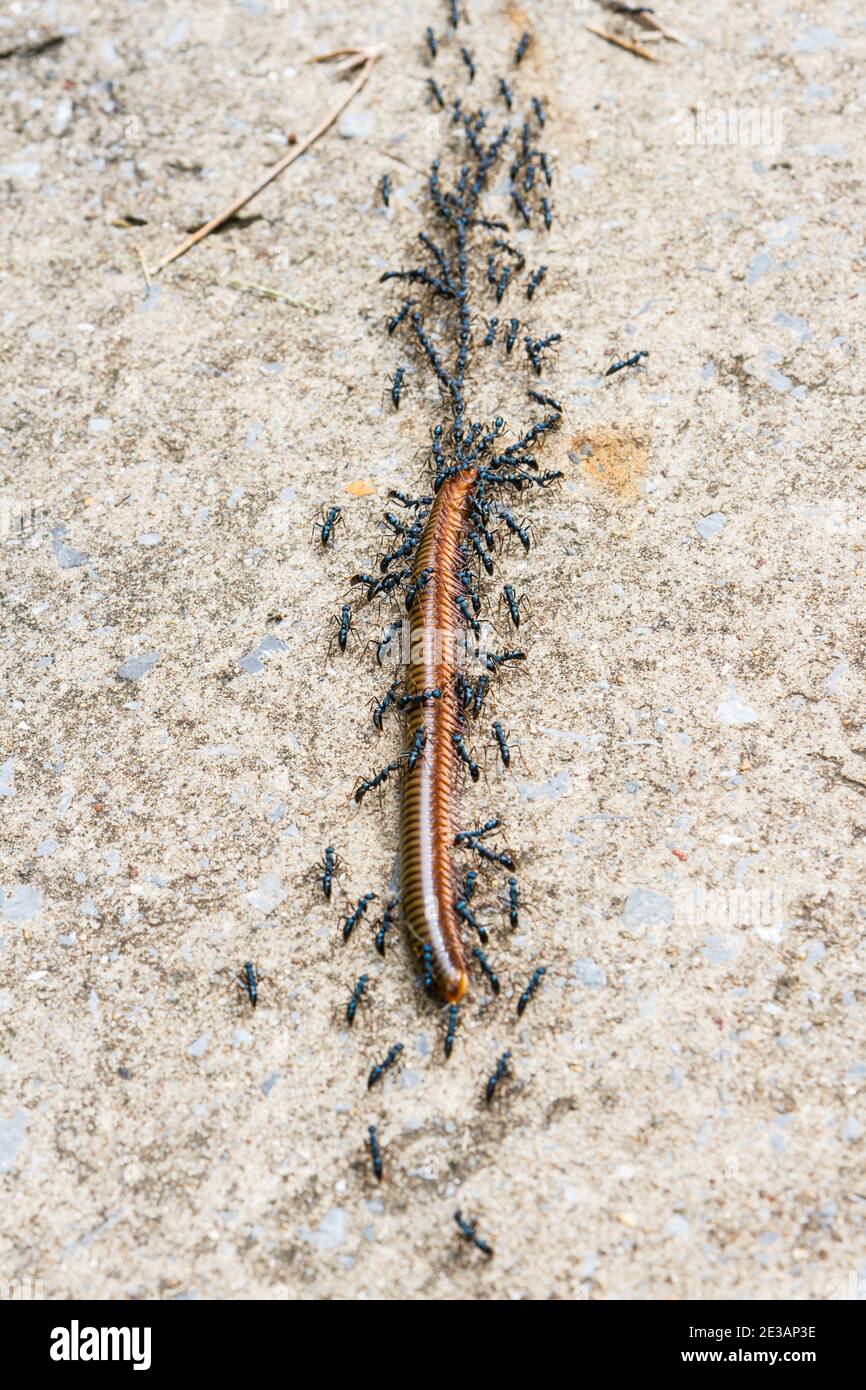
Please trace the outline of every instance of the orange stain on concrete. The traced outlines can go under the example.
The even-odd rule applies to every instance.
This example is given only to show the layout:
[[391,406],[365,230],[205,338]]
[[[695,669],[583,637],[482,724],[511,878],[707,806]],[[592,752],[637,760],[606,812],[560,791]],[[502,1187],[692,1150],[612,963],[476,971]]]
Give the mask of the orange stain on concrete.
[[528,14],[522,7],[514,3],[507,3],[504,8],[505,15],[515,30],[519,30],[523,32],[531,29],[531,22]]
[[573,437],[569,450],[569,457],[581,467],[588,480],[597,488],[620,500],[635,501],[641,494],[641,484],[646,474],[649,452],[646,440],[640,435],[606,429],[597,429]]

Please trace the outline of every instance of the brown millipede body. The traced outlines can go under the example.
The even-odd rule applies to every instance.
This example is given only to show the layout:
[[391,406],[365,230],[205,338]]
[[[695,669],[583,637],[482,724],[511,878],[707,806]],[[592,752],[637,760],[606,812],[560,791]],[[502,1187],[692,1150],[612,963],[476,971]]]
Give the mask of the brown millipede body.
[[415,556],[412,582],[426,570],[431,572],[410,610],[410,661],[406,671],[406,691],[410,697],[435,687],[441,691],[441,698],[408,706],[407,733],[410,748],[422,729],[425,737],[422,755],[404,783],[401,801],[399,841],[402,907],[407,926],[417,943],[431,945],[435,975],[446,1003],[457,1003],[465,995],[468,982],[455,905],[458,896],[451,852],[457,830],[456,808],[462,775],[460,760],[451,736],[463,728],[463,717],[456,691],[457,647],[461,629],[455,600],[461,593],[459,543],[466,529],[469,505],[478,474],[468,469],[445,481],[436,495]]

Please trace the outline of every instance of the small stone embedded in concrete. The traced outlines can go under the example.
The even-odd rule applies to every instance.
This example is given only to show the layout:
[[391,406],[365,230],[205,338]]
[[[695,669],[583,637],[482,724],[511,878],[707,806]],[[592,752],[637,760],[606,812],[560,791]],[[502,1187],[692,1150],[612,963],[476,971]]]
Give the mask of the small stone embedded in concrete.
[[695,524],[695,529],[703,540],[711,540],[721,532],[726,525],[727,519],[723,513],[713,513],[699,519]]
[[368,138],[373,133],[373,121],[371,113],[365,110],[356,110],[348,109],[340,118],[337,128],[340,137],[347,140]]
[[264,876],[257,887],[244,895],[247,902],[256,910],[266,914],[270,913],[284,901],[286,894],[277,875],[272,873]]
[[674,910],[672,901],[667,895],[638,886],[629,892],[621,916],[623,924],[630,927],[656,925],[667,925],[673,921]]
[[606,974],[591,957],[577,959],[571,967],[571,972],[576,978],[579,984],[588,989],[599,989],[604,987],[607,982]]
[[19,1106],[9,1118],[0,1118],[0,1173],[9,1172],[15,1161],[26,1134],[28,1122],[28,1112]]
[[751,285],[755,283],[773,267],[773,258],[769,253],[763,252],[759,252],[753,258],[744,277],[746,285]]
[[88,555],[84,552],[55,539],[52,543],[52,548],[59,568],[64,570],[76,568],[83,566],[88,562]]
[[757,722],[757,715],[753,708],[745,703],[735,691],[731,688],[726,699],[717,706],[716,717],[721,724],[731,727],[741,727]]
[[0,915],[8,924],[17,926],[25,924],[37,916],[42,906],[42,892],[36,885],[31,883],[24,883],[16,886],[8,896],[0,887]]
[[121,679],[131,681],[138,681],[152,669],[159,659],[160,653],[156,651],[151,651],[136,657],[129,658],[126,662],[117,668],[116,673]]

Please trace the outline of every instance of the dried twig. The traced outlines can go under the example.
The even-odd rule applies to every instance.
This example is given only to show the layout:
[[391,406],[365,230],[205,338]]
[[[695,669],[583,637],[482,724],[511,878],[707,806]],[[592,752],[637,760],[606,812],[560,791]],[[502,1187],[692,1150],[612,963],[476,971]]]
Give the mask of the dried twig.
[[317,306],[303,300],[296,299],[281,291],[265,285],[233,278],[226,279],[214,282],[239,290],[258,293],[264,297],[283,302],[291,307],[300,308],[313,313],[321,312]]
[[647,48],[633,40],[616,34],[588,23],[585,26],[590,32],[612,44],[620,47],[648,61],[655,62],[660,62],[664,61]]
[[320,62],[344,54],[348,55],[337,67],[336,71],[345,73],[361,65],[361,71],[348,91],[315,129],[296,145],[265,174],[251,190],[237,198],[217,216],[189,236],[158,263],[151,273],[155,275],[233,217],[291,164],[311,147],[335,122],[366,82],[383,51],[381,47],[337,49],[333,53],[316,57],[308,61]]
[[136,255],[139,261],[148,292],[151,288],[151,277],[145,260],[141,250],[137,243],[132,243],[132,248]]
[[686,45],[686,40],[674,31],[671,30],[658,19],[654,11],[644,7],[623,5],[616,0],[603,0],[607,9],[615,13],[623,15],[640,26],[655,32],[670,41],[682,45]]
[[648,13],[642,13],[636,16],[636,22],[649,29],[660,34],[663,38],[681,45],[686,45],[686,39],[670,29],[652,15]]
[[6,48],[0,50],[0,61],[14,56],[29,57],[36,56],[61,44],[65,41],[65,34],[51,34],[32,40],[22,40]]

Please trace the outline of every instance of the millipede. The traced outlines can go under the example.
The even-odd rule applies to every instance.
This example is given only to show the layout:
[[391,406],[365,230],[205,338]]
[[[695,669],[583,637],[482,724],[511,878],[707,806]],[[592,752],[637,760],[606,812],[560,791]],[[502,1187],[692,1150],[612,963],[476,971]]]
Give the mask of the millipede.
[[[465,935],[473,932],[484,944],[488,935],[468,903],[479,870],[458,870],[455,858],[462,848],[493,869],[515,871],[513,850],[481,841],[500,822],[494,817],[476,832],[462,832],[460,810],[464,782],[481,778],[468,727],[480,714],[491,682],[526,658],[523,651],[489,652],[479,584],[496,573],[501,539],[513,536],[528,553],[531,541],[526,522],[515,518],[500,499],[524,497],[560,478],[559,472],[541,473],[535,456],[562,421],[562,407],[548,392],[533,390],[528,400],[543,411],[506,444],[506,418],[479,419],[469,398],[469,370],[476,347],[492,349],[500,370],[517,375],[516,395],[527,401],[527,368],[539,377],[547,350],[562,340],[544,324],[511,319],[502,354],[496,353],[497,318],[489,310],[522,292],[518,278],[527,257],[512,241],[529,226],[546,227],[535,171],[549,184],[550,161],[534,144],[548,116],[536,97],[519,117],[517,85],[499,82],[498,95],[507,95],[507,123],[500,125],[483,109],[471,110],[466,91],[481,85],[471,53],[459,45],[453,55],[465,87],[443,113],[444,152],[430,166],[426,190],[430,223],[416,234],[417,262],[383,270],[379,283],[412,290],[413,299],[400,298],[383,319],[387,338],[414,350],[419,371],[427,370],[439,390],[441,415],[433,423],[428,447],[433,481],[416,499],[393,487],[388,496],[410,511],[411,523],[386,512],[382,524],[393,546],[372,568],[351,581],[364,587],[367,603],[389,597],[403,607],[402,673],[373,704],[375,728],[382,730],[384,712],[393,708],[402,721],[402,752],[354,788],[356,804],[395,773],[399,781],[399,901],[403,920],[420,959],[425,994],[434,989],[452,1010],[469,989]],[[519,224],[489,217],[482,204],[510,158],[508,193]],[[374,645],[379,666],[392,657],[396,623]],[[535,311],[546,265],[533,272],[524,298]],[[395,362],[391,392],[394,406],[408,371]],[[500,983],[477,946],[472,951],[494,990]],[[528,362],[509,355],[522,327]],[[504,734],[496,734],[500,757],[507,768],[509,756]],[[512,622],[519,623],[513,587],[508,589]],[[518,65],[530,40],[524,36],[514,57]],[[361,914],[360,906],[345,922],[350,932]],[[429,58],[439,53],[427,30]],[[453,1042],[456,1014],[450,1014],[449,1043]],[[453,28],[460,17],[455,5],[449,12]],[[384,928],[375,942],[384,951]]]

